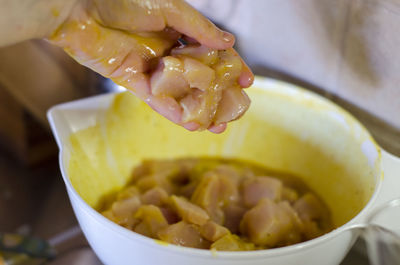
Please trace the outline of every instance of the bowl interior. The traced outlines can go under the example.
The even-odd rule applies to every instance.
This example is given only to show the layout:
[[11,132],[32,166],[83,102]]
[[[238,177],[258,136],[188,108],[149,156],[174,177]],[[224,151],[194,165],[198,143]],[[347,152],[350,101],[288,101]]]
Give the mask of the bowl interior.
[[72,185],[78,193],[90,206],[95,207],[102,196],[123,186],[130,176],[133,167],[146,158],[169,158],[193,156],[217,156],[238,158],[257,163],[272,169],[291,173],[301,178],[316,192],[322,197],[331,209],[334,225],[339,226],[349,221],[366,205],[374,191],[375,185],[380,176],[380,150],[366,130],[349,114],[327,100],[301,89],[288,84],[268,79],[257,78],[253,87],[247,90],[252,101],[251,107],[245,116],[229,125],[228,130],[219,136],[208,132],[189,132],[173,124],[154,112],[146,105],[128,92],[117,94],[107,111],[99,111],[95,119],[70,135],[69,140],[63,147],[63,164]]

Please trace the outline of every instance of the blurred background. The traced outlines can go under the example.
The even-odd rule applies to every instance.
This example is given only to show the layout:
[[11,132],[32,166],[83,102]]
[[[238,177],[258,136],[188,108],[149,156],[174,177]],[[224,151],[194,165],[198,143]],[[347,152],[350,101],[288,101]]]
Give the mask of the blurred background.
[[[400,35],[398,31],[400,24],[400,2],[396,0],[285,0],[251,0],[189,0],[192,4],[221,27],[234,33],[237,37],[236,47],[256,74],[276,78],[297,84],[325,96],[348,110],[364,124],[383,148],[400,157],[400,48]],[[80,235],[58,170],[57,147],[51,135],[45,112],[55,104],[110,91],[113,87],[103,78],[72,60],[61,50],[41,40],[34,40],[0,49],[0,232],[9,232],[35,236],[46,239],[59,238],[57,249],[61,252],[88,246],[85,239]],[[360,244],[359,251],[353,250],[343,264],[368,264]],[[70,261],[64,264],[90,264]],[[65,235],[65,240],[60,239],[59,235]]]

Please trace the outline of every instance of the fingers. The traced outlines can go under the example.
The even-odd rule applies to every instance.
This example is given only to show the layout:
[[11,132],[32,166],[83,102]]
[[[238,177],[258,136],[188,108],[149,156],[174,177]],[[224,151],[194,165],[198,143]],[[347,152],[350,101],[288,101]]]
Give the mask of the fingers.
[[144,101],[151,107],[151,108],[169,120],[179,125],[181,125],[182,115],[182,109],[175,99],[174,99],[170,97],[158,97],[151,95]]
[[248,66],[240,56],[237,52],[237,51],[233,49],[233,53],[238,56],[239,56],[240,59],[242,64],[242,68],[241,73],[238,80],[239,85],[243,88],[247,88],[251,86],[253,84],[254,80],[254,76],[251,70]]
[[190,131],[195,131],[199,129],[200,127],[200,125],[198,123],[194,122],[189,122],[184,124],[183,123],[183,127],[186,129]]
[[235,40],[233,35],[227,32],[221,30],[199,12],[184,1],[182,0],[172,0],[168,1],[162,1],[162,11],[166,20],[166,24],[170,27],[196,40],[200,43],[208,47],[216,49],[224,49],[231,48],[233,45]]
[[217,125],[213,125],[208,128],[209,131],[214,133],[219,134],[225,131],[227,127],[227,123],[221,123]]
[[127,1],[121,0],[92,0],[90,1],[81,1],[84,2],[88,2],[87,8],[91,16],[103,25],[113,28],[115,28],[132,32],[145,32],[160,31],[165,28],[165,20],[162,15],[159,5],[156,0],[149,0],[145,1],[141,0],[131,0]]
[[234,43],[234,35],[219,29],[211,22],[200,13],[183,0],[149,0],[145,1],[141,0],[119,1],[100,0],[93,0],[91,5],[88,6],[89,12],[95,19],[104,25],[132,32],[150,32],[161,31],[167,26],[171,27],[180,32],[196,40],[200,43],[211,48],[220,49],[226,49],[232,47]]
[[251,86],[253,84],[254,80],[254,76],[251,70],[243,60],[244,59],[241,59],[242,63],[242,71],[240,76],[239,77],[238,81],[239,85],[243,88],[247,88]]

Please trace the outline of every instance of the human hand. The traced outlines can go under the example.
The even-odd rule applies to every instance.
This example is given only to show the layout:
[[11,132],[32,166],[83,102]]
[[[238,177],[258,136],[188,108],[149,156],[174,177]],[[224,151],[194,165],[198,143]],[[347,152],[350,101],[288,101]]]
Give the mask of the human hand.
[[[48,39],[53,43],[62,47],[77,61],[130,90],[155,110],[170,120],[190,130],[206,129],[218,133],[225,130],[227,122],[238,118],[246,111],[250,102],[242,89],[251,85],[253,76],[250,70],[232,48],[235,38],[229,33],[220,30],[183,0],[89,0],[77,2],[69,16]],[[185,40],[189,45],[178,47],[178,40]]]

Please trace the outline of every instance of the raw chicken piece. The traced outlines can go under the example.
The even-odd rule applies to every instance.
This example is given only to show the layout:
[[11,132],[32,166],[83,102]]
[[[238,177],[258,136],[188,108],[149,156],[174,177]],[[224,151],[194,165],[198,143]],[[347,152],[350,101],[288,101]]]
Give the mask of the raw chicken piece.
[[142,233],[137,230],[142,229],[140,230],[145,231],[146,235],[148,235],[153,238],[157,238],[157,232],[161,229],[168,227],[168,223],[161,211],[157,206],[151,205],[142,205],[137,211],[134,216],[136,218],[140,220],[141,220],[140,226],[139,227],[135,227],[134,231],[135,231],[139,233]]
[[166,219],[168,223],[169,224],[173,224],[179,222],[181,219],[176,213],[170,206],[162,206],[164,207],[160,207],[160,209],[162,213]]
[[175,189],[174,185],[169,181],[168,176],[170,176],[170,172],[166,171],[160,171],[148,176],[140,178],[136,183],[136,185],[139,189],[141,192],[145,192],[150,189],[157,187],[161,187],[163,189],[169,194],[170,194],[174,193]]
[[[238,84],[238,79],[240,75],[242,67],[242,63],[239,57],[231,48],[225,51],[218,51],[218,60],[213,64],[206,65],[209,61],[203,62],[184,56],[180,55],[185,64],[185,78],[193,90],[179,102],[183,109],[183,122],[196,122],[200,125],[200,129],[204,129],[208,127],[213,123],[218,124],[239,118],[249,108],[250,100]],[[202,55],[196,58],[203,59]]]
[[119,192],[117,196],[117,200],[121,200],[126,199],[131,197],[136,196],[140,194],[139,190],[134,186],[129,186],[125,188],[120,192]]
[[283,246],[295,244],[300,242],[303,240],[302,235],[304,224],[300,218],[297,213],[290,204],[290,203],[286,201],[282,201],[278,203],[278,207],[279,207],[283,210],[290,216],[293,223],[293,229],[292,229],[286,234],[286,238],[280,242],[281,243],[277,246]]
[[246,112],[250,105],[250,100],[246,93],[238,86],[233,86],[225,89],[222,94],[222,99],[220,100],[218,108],[214,120],[214,124],[218,124],[231,121],[238,119]]
[[205,46],[197,44],[189,44],[189,45],[177,47],[171,50],[171,55],[184,55],[196,59],[205,64],[210,66],[211,65],[216,63],[218,59],[218,51],[214,49],[209,48]]
[[211,249],[217,250],[220,251],[243,251],[254,250],[255,248],[254,244],[250,243],[244,241],[236,235],[228,234],[222,237],[211,245]]
[[260,200],[266,198],[270,199],[274,201],[278,201],[281,199],[282,187],[283,186],[281,181],[275,178],[269,177],[257,177],[255,178],[246,179],[243,183],[243,200],[244,204],[248,207],[252,207],[256,205]]
[[163,179],[167,179],[175,176],[181,173],[181,169],[180,165],[169,160],[157,161],[149,160],[145,160],[142,164],[137,167],[133,170],[132,177],[129,183],[137,183],[140,179],[156,174],[158,178]]
[[180,99],[180,104],[183,110],[182,122],[186,123],[190,122],[194,122],[200,125],[200,129],[204,129],[208,128],[211,124],[220,99],[222,94],[221,90],[219,89],[212,88],[206,91],[202,91],[198,89],[193,88],[190,94],[186,95],[181,101]]
[[214,123],[217,124],[224,122],[228,122],[239,118],[246,112],[250,104],[250,100],[244,91],[238,84],[238,79],[241,73],[242,67],[242,63],[239,56],[235,53],[233,49],[228,49],[224,51],[219,51],[219,60],[215,66],[213,66],[217,76],[216,81],[223,90],[220,102],[214,119]]
[[150,174],[151,174],[152,171],[151,166],[154,162],[149,160],[145,160],[133,169],[131,179],[129,180],[129,184],[135,183],[137,181],[141,178]]
[[128,216],[121,216],[119,217],[115,216],[111,209],[106,211],[102,212],[102,215],[108,219],[126,228],[131,229],[139,222],[139,220],[133,217],[133,214]]
[[152,238],[154,238],[154,236],[151,231],[147,224],[143,222],[139,222],[133,229],[133,231],[142,235]]
[[218,176],[214,172],[210,171],[203,176],[200,182],[194,192],[191,198],[191,201],[206,210],[210,217],[212,221],[216,222],[218,224],[223,224],[224,220],[224,214],[219,204],[220,182]]
[[198,206],[188,201],[186,198],[182,197],[178,197],[173,195],[172,197],[171,195],[171,202],[173,207],[181,218],[185,221],[189,223],[191,223],[199,225],[204,225],[209,219],[207,212]]
[[184,66],[184,70],[183,75],[185,79],[188,83],[191,88],[196,88],[204,92],[210,90],[213,85],[215,78],[215,74],[214,70],[203,63],[197,60],[187,57],[182,56],[181,59]]
[[230,89],[234,85],[238,85],[238,79],[241,73],[242,67],[242,63],[239,56],[235,52],[232,48],[222,51],[218,51],[218,62],[212,67],[215,71],[217,77],[216,81],[219,85],[225,89]]
[[189,247],[206,249],[210,247],[210,243],[202,237],[197,226],[184,222],[186,221],[182,221],[175,224],[170,225],[166,228],[163,229],[158,232],[158,237],[162,240],[169,243]]
[[299,197],[298,193],[293,189],[288,187],[283,186],[282,191],[281,199],[284,200],[285,200],[291,203],[294,203]]
[[188,198],[190,198],[194,192],[197,186],[197,183],[194,181],[193,181],[182,187],[181,188],[178,194]]
[[119,200],[113,203],[111,208],[114,215],[118,217],[126,216],[134,214],[141,204],[141,202],[138,196],[134,196],[126,199],[120,200]]
[[147,191],[141,196],[141,200],[143,204],[151,204],[153,205],[160,206],[166,202],[168,198],[168,194],[165,190],[160,187],[155,187]]
[[219,185],[219,201],[221,205],[225,205],[239,201],[240,197],[239,188],[239,184],[241,179],[241,175],[240,175],[238,170],[232,166],[226,165],[221,165],[212,170],[218,177],[220,182]]
[[225,218],[224,226],[230,230],[233,233],[237,234],[239,231],[240,221],[241,223],[242,218],[246,211],[246,208],[233,204],[229,204],[223,209]]
[[137,195],[132,197],[116,201],[112,205],[110,213],[106,217],[108,218],[112,216],[112,220],[113,220],[120,225],[130,229],[136,224],[138,220],[134,218],[134,214],[141,204],[139,197]]
[[322,218],[327,214],[324,206],[318,198],[314,195],[310,193],[308,193],[304,195],[294,203],[293,207],[294,209],[298,214],[301,219],[305,221],[313,221],[317,220],[318,222]]
[[[272,247],[278,245],[284,245],[288,240],[293,241],[295,233],[299,230],[301,223],[295,212],[290,206],[290,205],[284,202],[278,204],[269,199],[262,199],[257,205],[247,212],[244,215],[240,225],[240,231],[250,239],[250,241],[256,244],[268,247]],[[300,236],[298,238],[300,241]]]
[[208,222],[201,226],[200,228],[200,232],[203,237],[208,240],[212,242],[214,242],[224,236],[230,233],[228,229],[220,225],[219,225],[212,221],[208,221]]
[[219,166],[214,169],[207,172],[200,181],[192,196],[191,201],[206,209],[213,221],[219,224],[223,224],[225,219],[222,207],[230,203],[239,201],[240,196],[238,187],[240,176],[234,168],[227,165]]
[[185,80],[184,75],[185,71],[184,66],[181,60],[177,58],[170,56],[166,56],[161,59],[157,68],[153,73],[151,77],[151,86],[152,94],[158,96],[170,96],[176,98],[181,98],[190,91],[189,83]]
[[303,233],[305,238],[303,239],[308,240],[309,240],[317,237],[322,235],[327,232],[327,231],[319,226],[317,222],[313,221],[303,221]]

